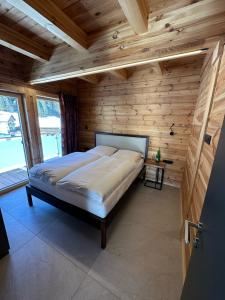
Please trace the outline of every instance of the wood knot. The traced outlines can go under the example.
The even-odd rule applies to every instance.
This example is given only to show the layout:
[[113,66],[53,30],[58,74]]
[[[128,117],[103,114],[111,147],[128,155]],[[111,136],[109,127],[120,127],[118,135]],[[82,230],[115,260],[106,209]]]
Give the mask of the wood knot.
[[119,47],[120,50],[123,50],[125,47],[124,43],[123,45],[122,43]]
[[113,39],[117,39],[118,37],[119,31],[115,31],[112,36]]
[[149,50],[150,52],[150,48],[146,48],[148,47],[142,49],[143,54],[144,53],[148,52]]
[[156,16],[156,19],[154,20],[159,21],[162,19],[163,15],[163,14]]
[[180,33],[185,29],[181,28],[180,29],[176,29],[177,33]]

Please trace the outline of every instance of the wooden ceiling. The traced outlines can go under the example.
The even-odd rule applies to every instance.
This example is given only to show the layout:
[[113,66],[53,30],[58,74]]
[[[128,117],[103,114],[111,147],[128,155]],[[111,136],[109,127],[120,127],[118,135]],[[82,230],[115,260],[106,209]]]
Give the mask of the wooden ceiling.
[[[106,1],[98,0],[54,0],[54,2],[60,9],[84,31],[89,34],[106,30],[123,23],[127,23],[127,20],[119,4],[118,0],[104,0]],[[0,12],[1,22],[9,26],[19,32],[22,33],[31,39],[37,41],[46,46],[56,46],[62,43],[62,41],[35,22],[25,14],[17,9],[6,0],[0,0]],[[146,3],[148,13],[152,13],[167,7],[177,8],[182,7],[197,1],[189,0],[184,1],[162,0],[148,0]]]
[[[200,1],[188,0],[61,0],[47,0],[43,1],[35,0],[0,0],[0,44],[34,59],[27,61],[29,71],[26,75],[27,80],[33,83],[43,83],[76,77],[80,77],[94,83],[98,82],[97,75],[92,75],[103,70],[113,71],[114,76],[126,79],[126,71],[121,70],[122,67],[139,61],[165,57],[175,54],[198,50],[212,45],[225,34],[225,0],[204,0]],[[85,78],[86,74],[91,76]]]

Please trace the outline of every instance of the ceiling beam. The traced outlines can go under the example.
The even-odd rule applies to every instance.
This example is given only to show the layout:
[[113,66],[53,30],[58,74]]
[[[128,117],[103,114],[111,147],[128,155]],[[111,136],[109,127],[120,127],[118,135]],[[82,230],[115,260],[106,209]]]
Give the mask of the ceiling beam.
[[76,24],[55,4],[53,0],[47,0],[43,1],[37,0],[7,0],[9,3],[25,14],[46,29],[51,32],[67,44],[79,51],[83,51],[87,49],[88,45],[87,36],[85,32]]
[[97,75],[93,74],[94,75],[80,76],[78,78],[92,84],[97,84],[99,81],[99,77]]
[[53,74],[50,70],[45,76],[38,75],[38,76],[34,73],[30,75],[34,77],[31,77],[29,81],[30,84],[37,84],[56,81],[61,80],[72,78],[80,77],[109,72],[123,68],[127,68],[131,67],[144,65],[153,63],[161,61],[166,61],[184,57],[188,57],[207,53],[208,49],[201,49],[200,49],[188,52],[176,53],[172,52],[166,56],[161,56],[161,57],[157,55],[151,58],[146,59],[137,61],[132,61],[128,63],[115,65],[109,64],[98,66],[91,66],[86,69],[76,69],[72,71],[71,69],[57,72],[57,74]]
[[148,31],[148,13],[147,8],[145,2],[145,0],[118,0],[121,7],[130,25],[137,34],[139,34],[144,33]]
[[[27,79],[34,84],[60,80],[104,72],[108,72],[117,69],[122,69],[145,64],[174,59],[181,57],[196,55],[193,51],[213,47],[218,40],[225,35],[225,11],[224,0],[209,0],[198,2],[163,14],[163,18],[159,20],[158,17],[150,16],[151,24],[151,31],[145,34],[141,35],[132,34],[129,25],[126,23],[119,25],[119,31],[123,35],[116,41],[112,37],[112,32],[118,30],[118,25],[111,29],[96,36],[92,37],[93,43],[91,47],[91,51],[87,54],[79,53],[70,47],[62,46],[56,48],[49,62],[42,64],[36,61],[32,67],[32,72]],[[170,26],[165,26],[165,24],[170,24]],[[214,5],[211,5],[212,1]]]
[[0,44],[10,49],[18,52],[34,59],[36,59],[42,62],[49,60],[49,59],[51,55],[51,50],[34,41],[32,41],[27,37],[20,33],[12,29],[4,24],[0,23]]
[[127,69],[116,69],[109,72],[114,76],[119,79],[126,80],[128,78],[128,74],[126,70]]

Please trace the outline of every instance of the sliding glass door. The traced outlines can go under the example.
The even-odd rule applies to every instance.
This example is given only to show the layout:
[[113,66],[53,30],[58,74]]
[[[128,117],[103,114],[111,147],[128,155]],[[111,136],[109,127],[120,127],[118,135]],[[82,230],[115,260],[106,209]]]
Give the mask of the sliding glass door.
[[38,116],[40,129],[43,157],[44,162],[49,159],[57,157],[62,156],[61,135],[60,109],[59,101],[55,100],[46,98],[37,97]]
[[27,156],[25,151],[24,142],[24,116],[22,100],[20,96],[15,94],[7,93],[0,92],[0,191],[7,190],[26,182],[28,178],[27,173]]

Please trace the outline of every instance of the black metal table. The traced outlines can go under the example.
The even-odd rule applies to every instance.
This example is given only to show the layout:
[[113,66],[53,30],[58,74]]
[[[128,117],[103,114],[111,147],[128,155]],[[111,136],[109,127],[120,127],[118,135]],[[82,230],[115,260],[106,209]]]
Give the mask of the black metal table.
[[[156,162],[156,161],[151,159],[147,159],[145,162],[145,178],[144,185],[148,187],[160,190],[162,189],[164,177],[165,165],[165,163],[161,162]],[[153,168],[156,170],[155,173],[155,180],[146,179],[147,168]]]

